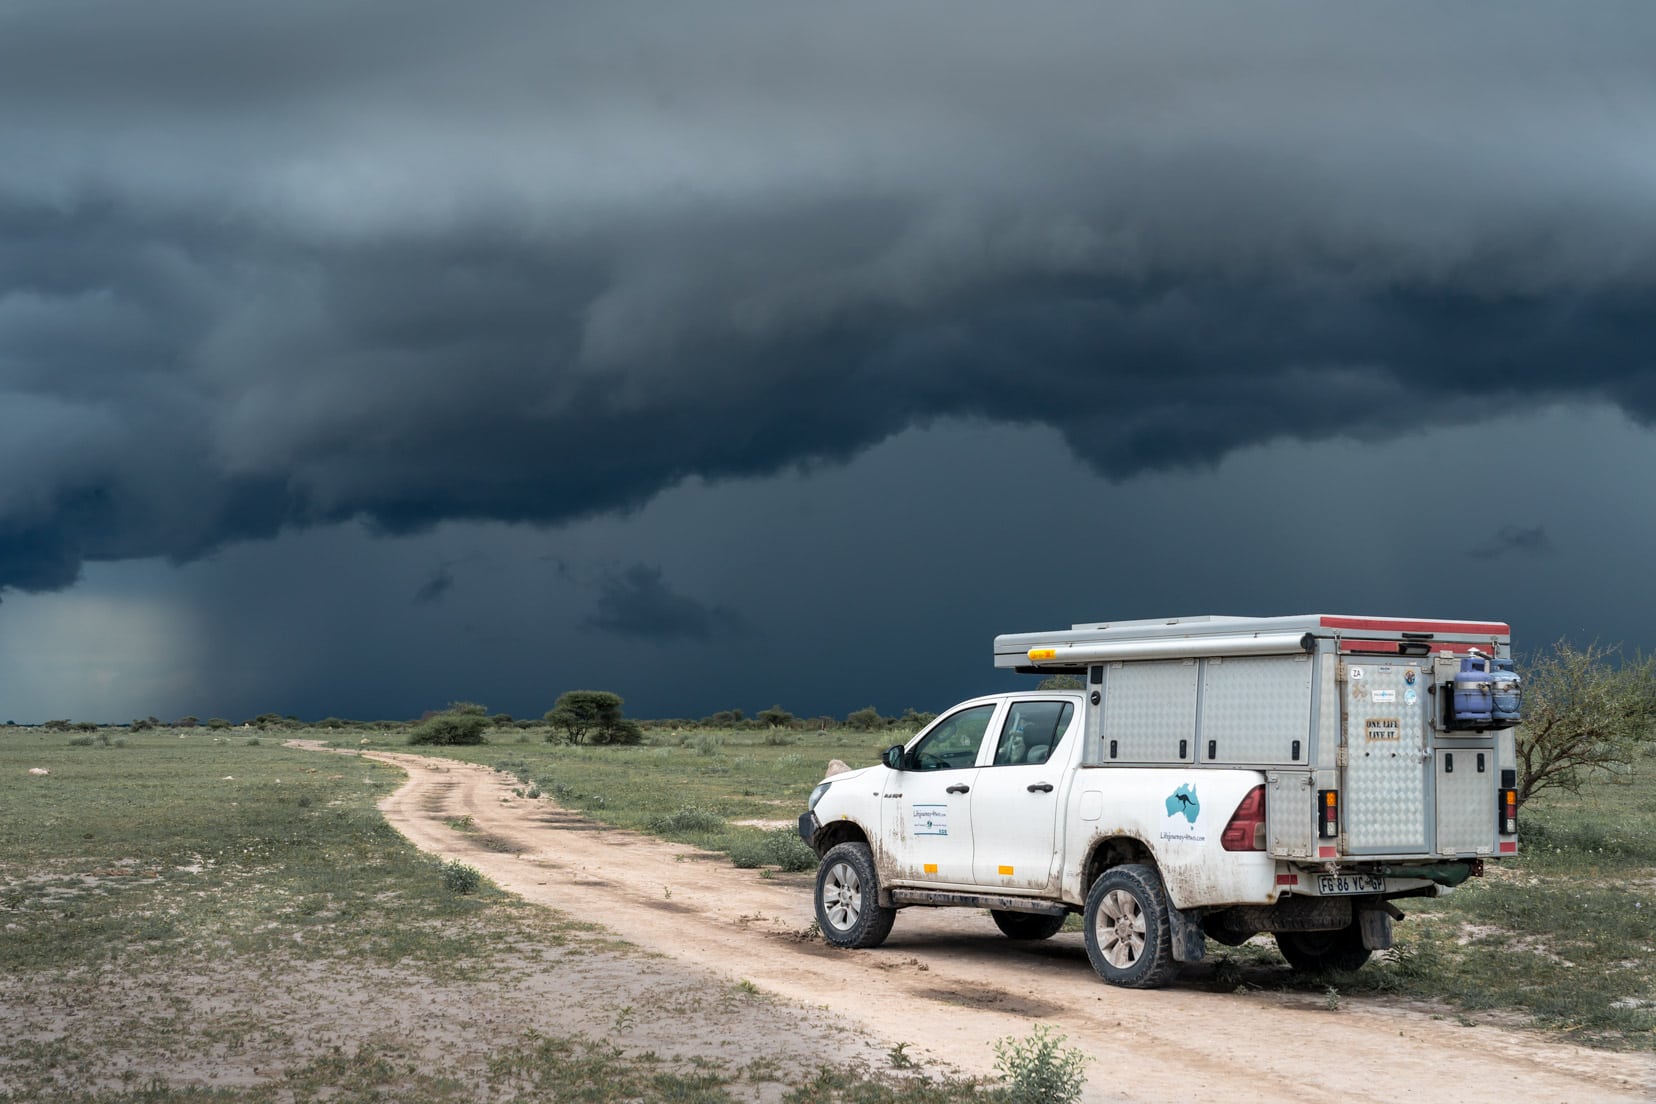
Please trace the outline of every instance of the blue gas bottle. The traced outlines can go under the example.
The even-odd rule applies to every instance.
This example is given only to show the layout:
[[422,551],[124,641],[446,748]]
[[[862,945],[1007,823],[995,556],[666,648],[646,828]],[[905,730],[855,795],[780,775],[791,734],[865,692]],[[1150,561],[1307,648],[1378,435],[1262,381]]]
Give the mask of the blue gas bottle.
[[1521,683],[1511,660],[1495,659],[1491,663],[1492,703],[1492,717],[1495,723],[1504,727],[1518,724],[1521,719]]
[[1479,656],[1463,658],[1453,681],[1453,716],[1455,724],[1462,726],[1487,725],[1493,721],[1493,686],[1487,658]]

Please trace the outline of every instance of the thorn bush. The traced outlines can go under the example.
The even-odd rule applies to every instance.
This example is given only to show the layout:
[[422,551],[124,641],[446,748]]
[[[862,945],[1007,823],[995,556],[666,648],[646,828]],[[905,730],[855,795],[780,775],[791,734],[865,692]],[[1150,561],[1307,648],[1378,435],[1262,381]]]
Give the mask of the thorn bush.
[[475,892],[482,884],[482,874],[475,868],[461,863],[457,860],[451,860],[442,866],[442,877],[445,887],[453,893],[464,895]]
[[1025,1040],[1005,1037],[994,1044],[996,1055],[995,1068],[1006,1083],[1000,1097],[1012,1104],[1072,1104],[1079,1100],[1085,1080],[1083,1069],[1087,1057],[1079,1050],[1061,1048],[1066,1036],[1054,1032],[1044,1025],[1038,1025]]

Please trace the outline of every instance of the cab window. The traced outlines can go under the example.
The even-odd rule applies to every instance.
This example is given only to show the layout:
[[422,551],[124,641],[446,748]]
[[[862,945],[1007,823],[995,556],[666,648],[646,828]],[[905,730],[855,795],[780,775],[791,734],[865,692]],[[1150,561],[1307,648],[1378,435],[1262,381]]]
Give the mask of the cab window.
[[1067,731],[1074,713],[1074,703],[1067,701],[1014,701],[1010,707],[998,739],[993,764],[997,766],[1045,763],[1054,753]]
[[925,771],[973,767],[996,706],[989,704],[965,709],[943,720],[910,750],[907,759],[909,769]]

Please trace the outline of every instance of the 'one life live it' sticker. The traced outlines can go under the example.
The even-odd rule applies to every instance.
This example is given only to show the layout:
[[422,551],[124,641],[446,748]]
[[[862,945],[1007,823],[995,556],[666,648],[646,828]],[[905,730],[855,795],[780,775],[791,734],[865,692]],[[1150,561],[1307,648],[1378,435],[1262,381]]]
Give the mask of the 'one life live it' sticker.
[[1365,722],[1365,739],[1372,741],[1400,741],[1400,722],[1398,718],[1367,718]]

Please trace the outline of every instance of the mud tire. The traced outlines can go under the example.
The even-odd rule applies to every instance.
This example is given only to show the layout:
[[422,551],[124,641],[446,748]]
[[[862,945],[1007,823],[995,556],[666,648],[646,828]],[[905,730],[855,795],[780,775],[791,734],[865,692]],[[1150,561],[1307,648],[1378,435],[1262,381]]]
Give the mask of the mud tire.
[[1097,973],[1109,984],[1130,988],[1158,988],[1167,985],[1177,975],[1178,965],[1172,955],[1167,896],[1155,868],[1137,863],[1109,868],[1092,886],[1085,907],[1085,941],[1089,959]]
[[1360,927],[1355,923],[1345,928],[1333,931],[1275,932],[1274,937],[1281,953],[1293,970],[1300,973],[1353,972],[1361,968],[1369,959],[1371,952],[1363,944]]
[[848,841],[832,848],[822,857],[815,883],[815,912],[820,931],[828,944],[849,948],[874,948],[884,942],[893,927],[896,910],[878,904],[878,878],[868,844]]
[[1050,938],[1060,931],[1068,918],[1067,914],[1052,915],[999,910],[991,910],[991,917],[1002,933],[1010,939],[1020,941],[1038,941]]

